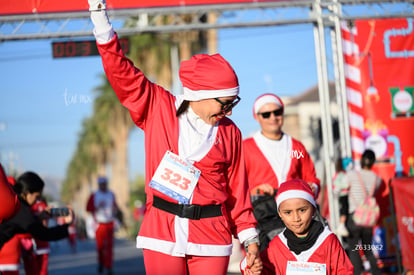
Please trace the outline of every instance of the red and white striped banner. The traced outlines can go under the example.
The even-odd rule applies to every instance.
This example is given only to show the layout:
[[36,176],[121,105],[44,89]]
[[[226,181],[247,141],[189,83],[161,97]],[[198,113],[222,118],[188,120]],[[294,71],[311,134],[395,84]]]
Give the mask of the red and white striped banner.
[[356,20],[351,28],[343,22],[342,28],[344,60],[345,64],[346,90],[348,105],[353,160],[359,160],[362,153],[367,147],[375,152],[378,162],[387,164],[388,172],[385,178],[390,179],[395,173],[408,174],[413,173],[414,151],[412,144],[414,133],[414,31],[412,18],[403,18],[399,19],[367,20]]

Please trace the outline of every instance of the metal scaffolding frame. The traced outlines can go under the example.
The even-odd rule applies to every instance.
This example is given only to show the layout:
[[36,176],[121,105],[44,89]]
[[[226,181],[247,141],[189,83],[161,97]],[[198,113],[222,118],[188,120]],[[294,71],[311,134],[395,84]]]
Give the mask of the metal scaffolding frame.
[[[381,0],[343,0],[339,1],[293,0],[289,1],[255,2],[239,4],[196,5],[192,6],[109,10],[109,16],[117,31],[121,35],[130,35],[145,32],[170,32],[229,28],[271,26],[313,23],[323,20],[324,26],[333,26],[335,18],[342,20],[350,20],[372,18],[413,17],[412,7],[414,0],[403,1]],[[88,10],[83,12],[57,13],[47,13],[0,16],[0,41],[34,39],[69,38],[91,36],[93,27],[90,21]],[[134,26],[124,26],[122,22],[131,17],[137,18],[139,23]],[[209,13],[214,13],[220,19],[216,22],[207,22],[204,17]],[[159,19],[167,15],[172,19],[168,25],[161,25]],[[315,5],[319,6],[322,12],[318,14],[314,11]],[[343,13],[335,13],[339,6]]]
[[[272,26],[298,24],[313,24],[318,81],[319,95],[321,106],[322,133],[324,142],[323,151],[323,157],[325,165],[325,177],[328,189],[328,196],[330,203],[330,225],[334,232],[339,221],[337,204],[334,199],[332,189],[331,180],[334,173],[334,151],[328,82],[326,29],[330,31],[337,99],[338,104],[341,109],[339,119],[342,157],[351,157],[351,151],[345,87],[345,79],[343,70],[342,41],[340,25],[341,21],[351,21],[359,19],[375,19],[413,17],[414,0],[399,1],[385,0],[294,0],[288,1],[255,2],[239,4],[226,4],[137,9],[117,10],[108,10],[110,19],[118,34],[125,36],[139,33],[152,32],[171,32],[231,28]],[[79,12],[0,16],[0,41],[60,38],[71,38],[91,36],[93,27],[89,17],[89,11]],[[204,19],[210,13],[214,13],[218,19],[215,23]],[[138,23],[133,26],[123,24],[131,17],[136,18]],[[159,24],[166,15],[171,19],[168,25]]]

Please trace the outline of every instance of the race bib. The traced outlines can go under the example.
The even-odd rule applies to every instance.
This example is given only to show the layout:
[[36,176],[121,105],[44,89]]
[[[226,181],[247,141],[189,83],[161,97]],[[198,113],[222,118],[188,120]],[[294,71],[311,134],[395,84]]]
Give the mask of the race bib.
[[286,275],[304,275],[308,274],[321,275],[326,275],[326,264],[317,263],[309,262],[304,262],[288,261]]
[[151,180],[149,186],[174,199],[183,204],[188,204],[191,196],[200,176],[200,170],[196,168],[187,160],[169,151],[167,151],[160,163]]

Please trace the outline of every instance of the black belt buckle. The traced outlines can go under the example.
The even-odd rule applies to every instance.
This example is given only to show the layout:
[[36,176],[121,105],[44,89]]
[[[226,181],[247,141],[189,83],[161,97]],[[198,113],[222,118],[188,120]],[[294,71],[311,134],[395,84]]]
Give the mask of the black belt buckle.
[[196,220],[199,220],[201,216],[201,206],[199,205],[183,205],[182,214],[183,217]]

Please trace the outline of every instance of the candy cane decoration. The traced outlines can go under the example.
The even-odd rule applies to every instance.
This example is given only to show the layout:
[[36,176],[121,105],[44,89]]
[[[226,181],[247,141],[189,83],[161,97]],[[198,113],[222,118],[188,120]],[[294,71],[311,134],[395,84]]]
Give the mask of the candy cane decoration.
[[346,22],[342,22],[341,27],[343,40],[344,68],[345,73],[347,98],[350,129],[352,154],[353,159],[359,159],[363,152],[364,148],[364,141],[362,135],[364,129],[363,102],[363,95],[361,89],[361,70],[360,66],[361,60],[361,56],[358,45],[352,40],[357,34],[357,29],[354,27],[349,28],[346,24]]

